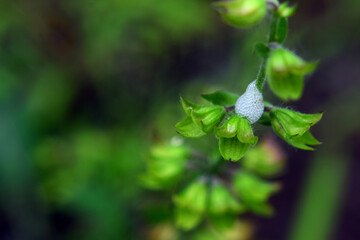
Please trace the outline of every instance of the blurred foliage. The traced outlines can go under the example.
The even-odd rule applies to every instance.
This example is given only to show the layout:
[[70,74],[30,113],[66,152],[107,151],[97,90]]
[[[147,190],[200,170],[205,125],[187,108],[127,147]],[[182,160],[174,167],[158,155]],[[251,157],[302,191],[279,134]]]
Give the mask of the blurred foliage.
[[[232,228],[219,229],[210,224],[188,234],[173,228],[170,192],[148,192],[139,186],[138,176],[145,171],[150,141],[160,143],[176,135],[174,125],[183,116],[178,104],[178,93],[201,103],[199,92],[209,93],[218,90],[242,89],[255,78],[258,59],[252,54],[253,43],[264,40],[266,26],[262,24],[244,33],[231,31],[218,20],[208,0],[182,0],[160,1],[145,0],[63,1],[49,1],[1,0],[0,6],[0,145],[0,239],[177,239],[219,239],[248,239],[253,235],[254,223],[244,220],[235,222]],[[320,76],[313,89],[304,95],[321,96],[340,94],[339,86],[347,87],[348,72],[353,82],[359,74],[356,62],[333,58],[344,51],[352,51],[358,42],[359,2],[349,0],[338,2],[328,0],[317,3],[302,0],[290,29],[298,27],[290,41],[296,48],[306,47],[311,57],[318,56],[335,61],[342,67],[318,66],[331,71],[331,75]],[[215,139],[206,137],[198,141],[188,141],[186,145],[201,149],[214,161],[219,157]],[[332,114],[327,121],[326,139],[337,136],[342,129],[332,125],[340,114]],[[329,96],[316,105],[305,101],[298,107],[322,110],[323,101],[332,102]],[[355,101],[340,99],[338,105]],[[271,170],[257,173],[267,175]],[[264,165],[256,162],[247,165]],[[354,105],[342,105],[349,109]],[[346,120],[354,119],[349,115]],[[330,173],[336,176],[335,170]]]

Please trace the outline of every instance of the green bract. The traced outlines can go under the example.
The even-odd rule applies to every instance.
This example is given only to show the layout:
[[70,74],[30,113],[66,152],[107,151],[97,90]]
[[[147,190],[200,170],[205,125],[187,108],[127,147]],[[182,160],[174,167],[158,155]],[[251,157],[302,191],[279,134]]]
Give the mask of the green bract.
[[181,192],[173,197],[174,202],[176,207],[176,222],[177,226],[185,230],[188,230],[196,226],[202,219],[206,209],[208,191],[206,183],[203,179],[199,179],[189,184],[182,192]]
[[241,163],[243,167],[262,176],[267,177],[277,176],[283,170],[286,158],[285,154],[283,153],[281,149],[273,138],[267,138],[267,139],[248,151]]
[[304,81],[304,76],[312,72],[317,66],[317,62],[310,63],[303,60],[290,51],[282,48],[275,48],[270,54],[266,67],[266,73],[268,78],[269,85],[272,91],[280,98],[284,100],[297,100],[301,97],[303,89]]
[[212,214],[218,215],[222,214],[231,213],[237,213],[237,214],[242,212],[245,210],[245,206],[242,205],[239,201],[234,198],[229,191],[223,184],[219,183],[214,183],[211,188],[210,197],[209,208],[209,212]]
[[278,108],[273,108],[270,112],[271,120],[271,124],[274,131],[282,138],[288,143],[294,147],[306,150],[313,150],[312,145],[318,145],[321,143],[313,137],[309,131],[310,127],[317,123],[322,117],[322,113],[312,114],[304,114],[294,111],[288,109]]
[[147,187],[153,189],[162,189],[171,187],[175,185],[185,170],[185,166],[189,153],[188,149],[183,146],[176,146],[168,144],[159,145],[152,148],[147,160],[147,169],[146,173],[140,176],[140,181]]
[[215,105],[198,105],[190,102],[182,98],[181,99],[182,106],[185,112],[188,116],[184,120],[180,122],[175,126],[180,134],[186,137],[194,137],[194,138],[203,136],[213,131],[214,127],[220,122],[223,117],[225,113],[225,109],[223,107]]
[[246,27],[250,27],[257,24],[265,17],[267,9],[266,2],[265,0],[232,0],[230,1],[223,1],[215,2],[213,5],[220,14],[224,20],[226,22],[230,25],[236,27],[244,28]]
[[241,172],[235,175],[233,182],[234,182],[234,187],[235,191],[239,194],[239,196],[249,209],[259,214],[266,215],[270,215],[274,212],[272,208],[267,202],[271,195],[278,191],[280,188],[279,184],[273,183],[269,183],[264,181],[252,174],[245,172]]
[[233,115],[222,124],[219,127],[215,128],[215,134],[219,139],[219,146],[221,154],[225,160],[229,160],[236,161],[243,157],[250,145],[254,145],[257,143],[258,137],[254,136],[250,122],[247,119],[239,117],[238,115]]
[[278,6],[277,12],[280,16],[286,18],[292,16],[294,14],[297,7],[296,5],[291,7],[287,6],[290,4],[287,2],[282,3],[279,7]]

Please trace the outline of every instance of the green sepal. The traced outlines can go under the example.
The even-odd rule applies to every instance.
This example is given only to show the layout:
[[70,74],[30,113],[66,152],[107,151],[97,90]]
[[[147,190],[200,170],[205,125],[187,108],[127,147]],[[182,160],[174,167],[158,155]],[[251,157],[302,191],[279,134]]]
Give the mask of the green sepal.
[[318,63],[316,62],[307,62],[302,59],[291,52],[285,49],[281,48],[277,48],[272,50],[269,56],[266,66],[266,73],[268,77],[268,81],[270,88],[274,94],[283,100],[298,100],[301,96],[303,91],[304,81],[304,76],[312,72],[316,67]]
[[222,119],[226,111],[223,107],[215,105],[203,105],[205,106],[201,106],[194,110],[191,114],[191,116],[194,122],[201,126],[203,131],[207,133],[208,133],[212,132],[214,128]]
[[248,208],[252,211],[259,214],[264,215],[272,215],[273,211],[272,207],[267,203],[270,197],[280,189],[280,185],[276,183],[270,183],[263,180],[250,173],[246,172],[241,172],[236,174],[233,181],[235,190],[238,194],[241,199]]
[[169,188],[175,185],[179,180],[185,169],[185,165],[189,155],[189,151],[186,147],[182,146],[177,146],[169,144],[160,144],[162,145],[157,145],[151,148],[150,154],[147,156],[146,163],[146,172],[138,177],[143,186],[152,189],[162,189]]
[[216,105],[226,106],[230,106],[235,105],[236,102],[240,95],[232,93],[225,91],[216,91],[216,92],[209,94],[204,94],[200,95],[206,100]]
[[268,56],[270,52],[270,48],[264,43],[256,43],[254,46],[254,52],[258,57],[266,59]]
[[267,8],[265,0],[234,0],[232,1],[221,1],[213,3],[213,7],[217,10],[222,17],[225,22],[234,27],[246,28],[253,26],[257,24],[266,16]]
[[297,6],[297,4],[293,5],[295,6],[289,7],[289,3],[287,2],[285,2],[281,4],[277,9],[277,14],[282,17],[285,18],[287,18],[291,16],[295,13]]
[[222,156],[225,160],[237,161],[241,159],[244,156],[250,145],[250,144],[240,142],[237,138],[238,137],[234,137],[232,138],[220,138],[219,141],[219,146],[220,152]]
[[231,138],[235,137],[237,133],[240,120],[240,117],[235,114],[225,121],[220,127],[216,127],[214,133],[215,131],[215,135],[219,138]]
[[194,109],[198,109],[200,106],[200,105],[193,103],[187,100],[182,97],[180,97],[180,101],[185,112],[188,116],[189,116]]
[[[237,214],[231,213],[221,214],[223,215],[215,214],[211,214],[210,212],[209,217],[209,218],[212,224],[215,228],[215,229],[221,233],[223,233],[222,235],[226,236],[226,232],[229,231],[233,230],[235,226],[237,218]],[[214,238],[216,239],[210,238],[213,240],[221,240],[218,238]],[[230,238],[233,239],[241,239],[241,237],[239,238]],[[239,233],[240,236],[241,235],[243,233]],[[208,238],[203,238],[206,239],[210,239]]]
[[238,214],[244,212],[246,207],[242,204],[232,196],[228,189],[222,184],[220,183],[216,183],[212,185],[210,194],[209,211],[212,214],[220,215],[221,214],[234,213]]
[[249,144],[254,145],[257,143],[258,139],[258,137],[253,134],[251,123],[246,119],[244,118],[239,118],[238,127],[237,137],[240,142]]
[[199,179],[192,182],[184,189],[179,193],[173,197],[173,202],[174,200],[175,205],[184,208],[189,209],[192,211],[200,213],[204,213],[206,208],[207,198],[208,193],[206,182],[202,180],[204,179]]
[[283,171],[285,164],[286,160],[286,156],[273,138],[267,138],[255,147],[248,150],[248,151],[242,160],[241,163],[242,167],[261,176],[268,177],[272,177],[277,176]]
[[188,116],[184,119],[184,120],[176,124],[175,126],[177,130],[178,131],[176,132],[185,137],[192,138],[198,138],[206,135],[207,133],[202,130],[202,127],[197,124],[195,124],[192,117]]
[[198,212],[193,211],[190,209],[176,206],[175,209],[175,223],[177,227],[186,231],[190,230],[197,226],[201,221],[203,218],[203,214]]
[[[301,134],[290,135],[285,129],[290,129],[289,125],[285,128],[284,127],[281,123],[275,116],[271,121],[271,124],[274,131],[278,135],[289,144],[297,148],[305,150],[315,150],[309,146],[322,144],[319,141],[314,138],[308,130]],[[312,116],[312,118],[318,121],[322,117],[318,115],[316,116]],[[310,128],[310,123],[306,123],[306,127]],[[316,123],[316,122],[309,121],[312,125]],[[303,128],[299,128],[302,130],[303,132]],[[310,118],[306,119],[309,120]]]
[[311,147],[309,146],[319,145],[322,143],[318,141],[318,140],[314,138],[312,134],[308,131],[303,134],[303,135],[287,139],[286,142],[295,147],[300,149],[307,150],[311,150],[309,151],[315,150]]
[[301,113],[291,110],[283,108],[273,108],[270,112],[270,114],[271,118],[279,122],[282,127],[288,136],[291,137],[299,136],[303,134],[310,129],[311,125],[312,126],[321,120],[323,113],[309,114],[305,114]]
[[210,133],[214,128],[222,119],[226,111],[222,106],[212,105],[200,105],[192,103],[186,100],[181,97],[180,98],[182,106],[185,112],[192,120],[194,124],[191,124],[189,118],[187,118],[181,122],[176,125],[179,133],[186,137],[199,137],[204,136],[203,132],[206,133]]

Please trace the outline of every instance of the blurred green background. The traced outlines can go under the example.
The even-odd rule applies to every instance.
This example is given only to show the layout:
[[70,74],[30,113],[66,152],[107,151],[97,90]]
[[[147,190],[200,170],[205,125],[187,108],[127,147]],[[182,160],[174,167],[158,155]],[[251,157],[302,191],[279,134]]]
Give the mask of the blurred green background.
[[[152,143],[166,141],[176,135],[174,125],[184,117],[178,99],[181,94],[194,101],[200,101],[199,94],[222,89],[241,94],[248,83],[255,79],[259,62],[252,49],[254,42],[265,41],[269,18],[253,29],[239,30],[226,26],[211,7],[209,0],[103,0],[99,1],[47,0],[0,0],[0,239],[173,239],[171,227],[156,228],[157,224],[166,214],[160,209],[146,210],[149,204],[162,205],[161,194],[144,190],[139,184],[138,176],[144,169],[144,157]],[[360,239],[360,194],[358,186],[360,182],[360,106],[360,30],[360,1],[356,0],[302,0],[294,17],[289,22],[289,36],[285,45],[308,60],[320,60],[320,65],[314,74],[308,78],[302,100],[289,103],[292,108],[305,112],[325,111],[324,118],[314,129],[314,135],[324,143],[314,152],[298,151],[282,143],[288,157],[288,166],[282,178],[283,190],[272,200],[277,212],[274,218],[253,220],[256,227],[254,239],[279,240],[283,239],[310,240],[334,239],[349,240]],[[197,144],[204,151],[217,145],[215,141],[200,140]],[[284,105],[267,90],[264,95],[276,104]]]

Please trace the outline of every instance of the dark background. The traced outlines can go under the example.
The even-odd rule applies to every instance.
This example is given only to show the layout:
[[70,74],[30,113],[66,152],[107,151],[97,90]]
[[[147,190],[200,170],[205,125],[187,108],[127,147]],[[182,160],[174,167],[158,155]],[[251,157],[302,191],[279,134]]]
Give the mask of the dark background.
[[[149,235],[152,220],[147,218],[143,206],[152,193],[140,187],[137,177],[144,169],[144,156],[153,142],[165,141],[176,135],[174,125],[184,116],[178,101],[180,94],[194,101],[200,101],[199,94],[222,89],[242,94],[247,84],[255,79],[259,62],[252,49],[254,42],[265,41],[269,17],[253,29],[239,30],[226,26],[210,6],[211,1],[191,0],[156,1],[152,0],[53,1],[0,0],[0,239],[160,239]],[[353,240],[360,239],[360,174],[359,152],[360,142],[360,30],[360,1],[356,0],[303,0],[298,2],[298,9],[289,22],[289,36],[284,45],[307,60],[321,60],[318,68],[306,81],[305,90],[301,101],[283,104],[266,89],[265,98],[279,105],[310,113],[324,111],[323,120],[314,127],[313,133],[323,143],[313,152],[295,150],[279,140],[287,155],[287,167],[282,177],[283,189],[272,200],[277,212],[273,218],[265,219],[251,216],[257,229],[253,239],[294,240]]]

